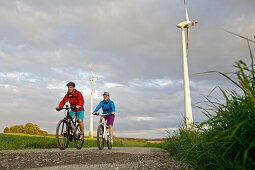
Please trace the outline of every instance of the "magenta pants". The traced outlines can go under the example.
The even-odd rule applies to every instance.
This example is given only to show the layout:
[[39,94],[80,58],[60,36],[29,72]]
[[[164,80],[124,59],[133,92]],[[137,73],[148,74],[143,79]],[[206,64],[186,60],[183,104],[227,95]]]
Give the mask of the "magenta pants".
[[107,120],[107,124],[106,122],[107,125],[112,125],[113,126],[114,121],[115,117],[114,113],[113,115],[108,115],[104,116],[105,120]]

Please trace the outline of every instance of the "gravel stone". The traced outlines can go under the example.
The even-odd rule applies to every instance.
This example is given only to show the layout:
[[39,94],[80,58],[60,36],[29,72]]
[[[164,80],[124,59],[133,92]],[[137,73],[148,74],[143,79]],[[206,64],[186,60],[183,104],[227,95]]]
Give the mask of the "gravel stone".
[[81,169],[90,170],[103,170],[107,169],[126,170],[136,170],[159,169],[174,169],[172,170],[181,169],[191,169],[190,167],[184,164],[179,163],[174,159],[169,157],[168,152],[159,148],[147,148],[121,147],[117,147],[110,150],[106,149],[102,150],[98,150],[97,148],[84,148],[81,150],[72,149],[67,149],[63,151],[58,149],[44,149],[22,150],[8,150],[0,151],[0,169],[31,169],[54,170],[65,170],[72,169],[77,170]]

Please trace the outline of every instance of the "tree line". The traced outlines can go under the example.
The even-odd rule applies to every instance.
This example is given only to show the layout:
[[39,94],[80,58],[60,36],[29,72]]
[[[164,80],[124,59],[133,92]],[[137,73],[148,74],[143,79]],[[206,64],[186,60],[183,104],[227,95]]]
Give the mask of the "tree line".
[[4,133],[21,133],[33,135],[47,136],[49,134],[45,131],[40,129],[38,125],[30,123],[28,123],[24,125],[16,125],[9,127],[11,128],[6,127],[4,130]]

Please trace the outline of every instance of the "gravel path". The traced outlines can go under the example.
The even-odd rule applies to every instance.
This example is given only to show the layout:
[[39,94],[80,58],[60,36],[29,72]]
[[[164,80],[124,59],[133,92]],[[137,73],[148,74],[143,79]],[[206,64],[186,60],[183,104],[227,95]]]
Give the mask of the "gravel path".
[[116,147],[111,150],[105,149],[100,151],[96,148],[84,148],[81,150],[72,149],[68,149],[64,151],[57,149],[47,149],[25,150],[10,150],[0,151],[0,169],[43,169],[47,170],[50,169],[55,170],[59,169],[63,170],[68,169],[120,169],[118,170],[126,169],[128,170],[133,169],[173,169],[189,169],[184,165],[180,166],[175,160],[169,157],[167,152],[161,149],[157,148],[143,148],[121,147]]

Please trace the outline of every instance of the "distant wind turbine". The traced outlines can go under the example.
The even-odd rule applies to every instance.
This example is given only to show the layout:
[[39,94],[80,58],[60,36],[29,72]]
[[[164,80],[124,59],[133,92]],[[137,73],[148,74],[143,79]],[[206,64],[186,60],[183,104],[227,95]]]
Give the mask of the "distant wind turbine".
[[90,113],[90,123],[89,134],[89,138],[93,138],[93,114],[92,116],[93,110],[93,96],[95,92],[95,81],[100,79],[96,78],[95,79],[93,72],[91,64],[89,64],[92,76],[91,80],[90,78],[91,86],[91,98]]
[[[186,13],[186,21],[184,21],[178,24],[177,27],[182,29],[182,38],[183,54],[183,58],[184,76],[184,80],[185,98],[185,117],[186,127],[190,129],[192,128],[193,124],[193,120],[191,103],[190,88],[189,80],[188,67],[187,55],[189,38],[189,31],[190,27],[191,27],[198,23],[197,22],[193,22],[189,20],[187,9],[187,5],[184,0],[185,9]],[[185,27],[187,30],[187,43],[186,45],[185,38]]]

